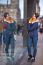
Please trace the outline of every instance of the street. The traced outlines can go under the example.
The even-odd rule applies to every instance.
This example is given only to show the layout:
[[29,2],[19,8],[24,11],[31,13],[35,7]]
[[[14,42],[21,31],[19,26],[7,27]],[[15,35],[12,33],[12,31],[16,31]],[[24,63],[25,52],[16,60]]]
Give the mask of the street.
[[[2,51],[5,49],[5,48],[2,48],[2,50],[1,52],[2,52],[0,57],[0,65],[14,65],[18,59],[20,59],[23,55],[23,50],[24,52],[23,47],[23,38],[21,33],[20,35],[16,35],[15,46],[14,54],[14,58],[13,63],[11,59],[11,61],[7,61],[5,52],[4,50],[4,54]],[[10,47],[9,49],[9,53],[11,51]],[[3,45],[1,46],[3,47]],[[4,45],[4,47],[5,47],[5,46]]]
[[38,47],[37,54],[35,62],[32,63],[27,61],[29,60],[27,59],[28,57],[27,50],[25,53],[23,57],[24,58],[22,58],[15,64],[18,65],[43,65],[43,34],[40,34],[39,32],[38,41]]
[[[17,35],[17,39],[15,45],[15,49],[14,58],[13,62],[11,59],[11,61],[7,61],[5,53],[4,52],[4,56],[3,53],[0,58],[0,65],[43,65],[43,34],[37,33],[39,34],[38,39],[39,39],[38,42],[38,47],[37,54],[35,62],[31,63],[31,62],[32,61],[28,62],[28,57],[27,48],[25,52],[24,51],[25,49],[23,47],[23,39],[21,34],[19,35]],[[24,53],[23,54],[23,52],[24,52]]]

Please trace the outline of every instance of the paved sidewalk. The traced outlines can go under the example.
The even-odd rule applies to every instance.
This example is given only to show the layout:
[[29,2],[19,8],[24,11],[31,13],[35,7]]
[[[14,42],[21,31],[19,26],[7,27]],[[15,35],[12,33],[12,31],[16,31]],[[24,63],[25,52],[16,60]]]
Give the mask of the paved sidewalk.
[[[21,58],[23,55],[23,53],[25,49],[23,49],[23,39],[22,34],[18,35],[15,37],[17,38],[15,43],[15,47],[14,56],[14,64],[15,64],[17,60]],[[9,63],[7,62],[5,53],[1,55],[3,56],[0,57],[0,65],[7,65],[5,64],[9,65],[13,65],[9,60]]]
[[39,37],[38,44],[38,49],[36,59],[36,61],[32,63],[30,62],[32,61],[28,62],[28,58],[27,60],[28,56],[27,51],[25,53],[23,57],[24,58],[22,58],[15,64],[18,65],[43,65],[43,34],[40,34],[39,32],[39,36],[38,39]]

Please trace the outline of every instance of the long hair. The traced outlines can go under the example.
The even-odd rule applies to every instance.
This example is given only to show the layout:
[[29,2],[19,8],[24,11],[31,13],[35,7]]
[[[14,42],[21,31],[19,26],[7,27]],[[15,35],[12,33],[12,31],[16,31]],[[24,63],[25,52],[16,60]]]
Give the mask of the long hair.
[[38,18],[39,17],[39,13],[35,13],[36,18]]
[[7,12],[4,13],[4,18],[8,17],[6,16],[10,14]]

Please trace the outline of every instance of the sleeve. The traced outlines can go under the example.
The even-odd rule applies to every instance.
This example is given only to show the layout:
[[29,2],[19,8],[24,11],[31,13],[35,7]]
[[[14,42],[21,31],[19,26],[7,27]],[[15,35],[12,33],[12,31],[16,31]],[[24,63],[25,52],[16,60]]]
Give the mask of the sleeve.
[[15,34],[17,30],[16,27],[16,21],[14,21],[13,26],[13,30]]
[[37,29],[38,29],[38,21],[37,23],[29,24],[28,25],[28,30],[31,31]]
[[5,22],[3,22],[3,29],[7,29],[7,23]]
[[38,29],[39,27],[38,22],[36,22],[34,26],[36,27],[33,28]]

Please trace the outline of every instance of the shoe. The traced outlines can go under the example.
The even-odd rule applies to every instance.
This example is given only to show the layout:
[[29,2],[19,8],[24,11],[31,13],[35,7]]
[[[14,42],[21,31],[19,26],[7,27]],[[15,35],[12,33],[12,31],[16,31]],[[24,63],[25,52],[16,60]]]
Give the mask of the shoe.
[[11,61],[11,57],[9,56],[7,56],[7,61]]
[[14,59],[13,55],[12,57],[11,57],[13,61]]
[[14,56],[10,56],[12,61],[14,60]]
[[35,62],[35,58],[33,56],[31,59],[31,62]]
[[28,57],[28,61],[31,60],[32,56],[30,54]]
[[31,60],[30,56],[29,58],[28,56],[28,61]]

